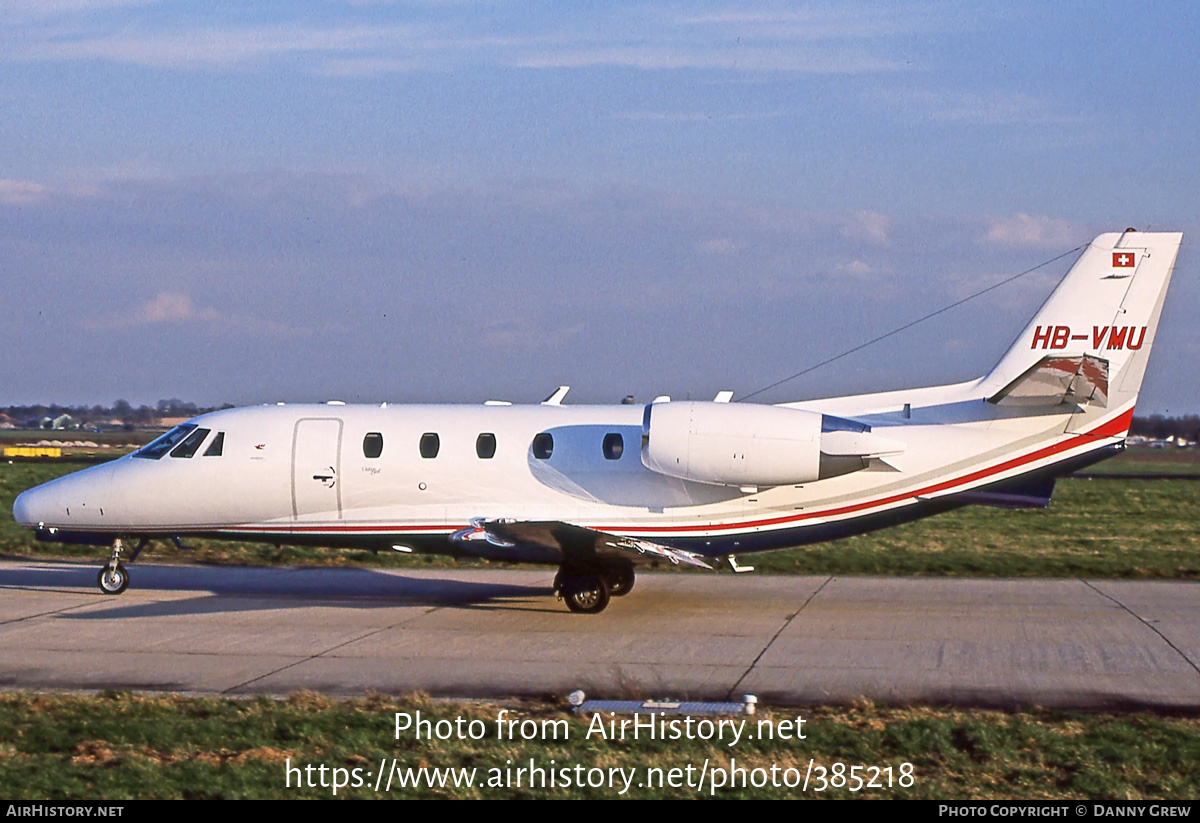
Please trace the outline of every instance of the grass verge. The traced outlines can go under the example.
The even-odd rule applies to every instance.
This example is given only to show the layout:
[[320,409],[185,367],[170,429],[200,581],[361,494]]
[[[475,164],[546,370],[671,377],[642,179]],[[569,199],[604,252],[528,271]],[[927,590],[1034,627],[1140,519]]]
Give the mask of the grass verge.
[[[592,770],[634,770],[629,796],[648,798],[709,795],[714,768],[745,767],[747,784],[775,769],[781,784],[789,767],[803,777],[811,759],[831,776],[834,763],[892,768],[892,785],[854,791],[830,785],[820,792],[811,776],[807,796],[878,798],[1087,798],[1091,799],[1192,798],[1200,795],[1200,718],[1034,711],[1013,713],[924,708],[884,708],[864,701],[852,706],[762,711],[746,725],[752,735],[760,718],[775,724],[802,716],[805,739],[718,741],[588,738],[589,721],[549,704],[509,704],[506,719],[550,721],[558,735],[530,740],[497,739],[498,705],[377,696],[338,701],[313,693],[297,693],[286,699],[231,699],[106,693],[96,696],[8,693],[0,695],[0,795],[11,799],[236,798],[333,797],[331,786],[321,787],[318,767],[343,769],[349,783],[356,767],[364,785],[340,788],[337,797],[452,797],[601,798],[617,796],[619,788],[579,786],[514,786],[515,769],[533,762],[548,771],[567,769],[573,784]],[[394,759],[401,771],[424,767],[474,770],[474,785],[399,787],[394,774],[392,791],[375,791],[374,772]],[[431,721],[479,720],[484,739],[417,741],[410,732],[395,736],[395,712],[416,713]],[[723,797],[800,797],[806,793],[786,786],[743,786],[737,781],[714,792]],[[296,771],[289,789],[287,769],[313,765],[313,786],[301,785]],[[898,781],[901,763],[912,763],[913,785],[902,788]],[[710,781],[701,792],[694,784],[706,759]],[[661,769],[663,786],[637,786],[656,779],[650,768]],[[678,769],[682,785],[670,786],[669,769]],[[692,765],[692,786],[686,785],[686,766]]]

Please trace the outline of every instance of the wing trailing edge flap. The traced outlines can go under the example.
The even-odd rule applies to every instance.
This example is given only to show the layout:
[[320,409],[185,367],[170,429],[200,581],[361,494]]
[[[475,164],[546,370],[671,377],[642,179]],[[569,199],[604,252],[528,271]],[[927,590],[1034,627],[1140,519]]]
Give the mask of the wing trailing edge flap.
[[988,399],[989,404],[1007,406],[1046,406],[1067,403],[1091,403],[1103,407],[1107,406],[1109,362],[1105,359],[1089,355],[1071,356],[1050,356],[1044,358]]
[[559,521],[521,521],[502,519],[489,520],[479,518],[471,520],[472,528],[463,530],[453,536],[454,540],[465,545],[482,539],[495,548],[519,550],[523,548],[558,551],[564,561],[586,563],[595,559],[618,558],[638,563],[666,560],[674,565],[683,564],[712,569],[698,554],[667,547],[650,541],[620,536]]

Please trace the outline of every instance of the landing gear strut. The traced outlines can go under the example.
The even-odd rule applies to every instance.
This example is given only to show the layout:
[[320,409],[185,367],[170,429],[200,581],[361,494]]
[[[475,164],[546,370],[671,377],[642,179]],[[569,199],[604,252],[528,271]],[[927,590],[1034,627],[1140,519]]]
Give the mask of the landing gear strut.
[[[113,544],[112,552],[108,564],[100,570],[97,581],[101,592],[107,595],[119,595],[127,589],[129,584],[129,574],[125,566],[120,561],[120,556],[123,550],[123,545],[120,538],[115,538]],[[143,539],[137,545],[129,558],[129,562],[133,563],[146,545],[147,541]]]

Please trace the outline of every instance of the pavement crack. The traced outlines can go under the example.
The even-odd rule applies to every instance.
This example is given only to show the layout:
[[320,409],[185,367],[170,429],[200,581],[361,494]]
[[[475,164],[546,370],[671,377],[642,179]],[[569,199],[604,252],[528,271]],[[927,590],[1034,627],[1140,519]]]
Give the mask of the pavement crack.
[[39,613],[26,615],[19,617],[6,620],[0,621],[0,625],[10,625],[39,618],[61,614],[77,609],[85,608],[95,604],[93,601],[87,602]]
[[816,590],[788,617],[747,668],[726,694],[726,700],[731,700],[733,695],[745,679],[751,673],[768,650],[793,621],[834,578],[831,576],[826,578]]
[[418,614],[410,616],[393,624],[378,628],[360,635],[349,638],[328,648],[282,666],[225,689],[219,693],[224,694],[229,694],[272,676],[324,656],[346,646],[395,628],[445,608],[441,606],[435,606],[427,609]]
[[1164,643],[1173,650],[1200,676],[1200,666],[1178,647],[1161,631],[1149,620],[1136,613],[1122,602],[1098,588],[1087,580],[1081,580],[1082,583],[1116,605],[1127,613],[1135,618],[1161,638]]

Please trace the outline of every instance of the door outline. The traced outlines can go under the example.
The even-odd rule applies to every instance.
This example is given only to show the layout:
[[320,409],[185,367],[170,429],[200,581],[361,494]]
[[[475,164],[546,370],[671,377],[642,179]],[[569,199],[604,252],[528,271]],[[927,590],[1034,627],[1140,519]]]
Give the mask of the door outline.
[[[337,433],[333,465],[335,477],[340,479],[341,475],[340,457],[341,458],[344,424],[342,418],[326,417],[308,417],[299,419],[294,423],[291,459],[291,493],[293,518],[298,520],[299,514],[298,507],[297,484],[298,477],[297,454],[300,443],[301,425],[307,422],[332,422],[337,424]],[[335,481],[333,485],[336,501],[337,519],[341,520],[343,515],[342,504],[342,484]]]

